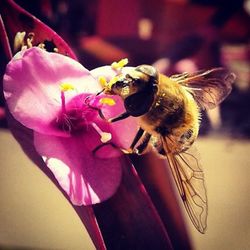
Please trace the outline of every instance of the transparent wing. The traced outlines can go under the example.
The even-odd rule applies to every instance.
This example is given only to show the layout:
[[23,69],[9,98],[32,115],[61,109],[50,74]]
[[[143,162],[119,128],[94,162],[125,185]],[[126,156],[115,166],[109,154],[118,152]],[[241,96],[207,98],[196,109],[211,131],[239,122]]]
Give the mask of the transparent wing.
[[235,81],[236,75],[223,68],[215,68],[210,70],[203,70],[192,73],[191,74],[187,73],[180,74],[171,76],[170,78],[176,81],[187,89],[194,97],[199,106],[203,109],[210,109],[216,107],[220,103],[228,96],[231,91],[233,82]]
[[[208,211],[207,202],[207,196],[205,184],[204,179],[204,174],[200,164],[196,157],[187,150],[187,151],[177,154],[167,153],[166,156],[168,160],[173,176],[182,199],[188,214],[192,222],[199,232],[204,233],[206,229],[207,225],[207,215]],[[164,148],[167,147],[164,143]],[[169,152],[168,149],[164,151]]]

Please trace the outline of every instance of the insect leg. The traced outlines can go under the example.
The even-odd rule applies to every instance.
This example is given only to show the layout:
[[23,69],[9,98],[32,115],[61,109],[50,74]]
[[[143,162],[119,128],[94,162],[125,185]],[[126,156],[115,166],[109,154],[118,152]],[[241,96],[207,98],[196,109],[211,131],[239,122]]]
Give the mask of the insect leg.
[[159,154],[165,156],[166,154],[166,153],[163,146],[162,138],[160,137],[153,137],[151,141],[151,143],[155,149],[156,149]]
[[103,120],[107,121],[107,120],[103,114],[102,110],[97,108],[95,109],[97,110],[99,115]]
[[88,107],[94,110],[98,111],[98,113],[101,119],[105,120],[106,122],[107,120],[104,115],[101,109],[93,106],[89,104],[89,102],[90,96],[88,96],[84,101],[87,106],[88,104]]
[[106,90],[104,89],[103,89],[97,93],[96,96],[97,96],[104,92]]
[[133,150],[135,146],[142,136],[144,132],[145,131],[141,128],[140,127],[136,135],[133,140],[133,141],[130,146],[130,149]]
[[164,145],[162,145],[158,147],[157,150],[160,155],[165,156],[166,156],[166,152],[163,146]]
[[120,148],[115,145],[115,144],[111,142],[112,143],[108,142],[110,143],[103,143],[97,146],[92,152],[94,156],[96,155],[97,151],[104,147],[104,146],[108,146],[109,145],[113,147],[115,149],[119,149],[120,151]]
[[139,154],[140,154],[145,150],[149,143],[150,139],[152,135],[147,132],[146,131],[144,138],[143,136],[143,140],[142,142],[136,149],[136,153]]
[[109,119],[109,122],[112,122],[110,123],[125,119],[126,118],[130,116],[130,112],[129,114],[127,111],[121,114],[116,117]]

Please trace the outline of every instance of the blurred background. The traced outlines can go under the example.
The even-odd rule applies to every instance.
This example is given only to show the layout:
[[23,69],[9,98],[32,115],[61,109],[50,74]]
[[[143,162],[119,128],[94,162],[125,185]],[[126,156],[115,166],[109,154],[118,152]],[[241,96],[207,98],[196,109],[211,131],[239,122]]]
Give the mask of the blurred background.
[[[250,174],[250,160],[248,156],[250,148],[250,0],[192,0],[91,0],[38,0],[34,1],[18,0],[17,3],[58,32],[71,46],[82,64],[89,70],[127,57],[131,66],[142,64],[152,64],[161,72],[168,75],[222,66],[234,72],[237,76],[231,95],[216,109],[202,114],[201,136],[197,143],[202,156],[208,191],[209,205],[208,230],[205,235],[200,235],[190,225],[190,230],[195,250],[228,249],[250,249],[250,205],[249,201],[250,185],[248,178]],[[87,235],[83,236],[81,224],[70,206],[56,189],[25,156],[8,131],[3,108],[0,108],[0,165],[0,249],[20,247],[27,249],[94,249]],[[4,100],[0,99],[0,105],[4,107]]]

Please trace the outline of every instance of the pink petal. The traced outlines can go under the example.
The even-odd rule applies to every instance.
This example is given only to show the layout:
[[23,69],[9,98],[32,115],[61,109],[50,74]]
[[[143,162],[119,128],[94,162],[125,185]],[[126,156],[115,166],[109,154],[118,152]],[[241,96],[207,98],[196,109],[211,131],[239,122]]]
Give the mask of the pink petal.
[[69,83],[75,86],[76,90],[66,92],[66,100],[70,100],[75,95],[80,92],[87,92],[91,93],[96,92],[101,89],[98,84],[88,71],[82,65],[68,57],[55,53],[49,53],[38,48],[32,48],[25,51],[21,56],[21,58],[15,57],[13,59],[7,66],[6,73],[4,76],[4,91],[6,100],[10,110],[14,117],[20,122],[27,127],[42,133],[56,133],[50,126],[49,128],[50,123],[55,117],[61,107],[60,90],[60,83]]
[[[65,197],[69,202],[70,200],[66,193],[62,189],[58,182],[50,170],[46,165],[36,150],[34,146],[33,139],[33,131],[23,126],[19,123],[10,115],[7,110],[8,123],[12,133],[17,141],[18,141],[23,150],[26,154],[39,168],[55,185],[58,189]],[[91,206],[80,206],[74,205],[70,202],[73,207],[84,224],[97,249],[107,249],[102,245],[104,245],[101,233],[100,233],[98,224],[97,224],[94,213]]]
[[[51,171],[52,171],[60,185],[70,198],[71,202],[75,205],[89,205],[97,203],[107,199],[113,195],[117,189],[119,185],[121,177],[121,169],[120,158],[102,159],[94,156],[88,147],[88,137],[84,136],[80,136],[67,138],[61,137],[43,135],[38,133],[34,133],[34,142],[37,152],[43,157],[44,161]],[[94,140],[95,140],[96,135],[91,131],[89,137]]]
[[[87,140],[87,146],[90,150],[94,150],[100,143],[100,139],[101,135],[98,135],[98,139],[96,142],[90,135],[90,130],[93,130],[93,122],[103,133],[110,133],[111,135],[110,145],[99,149],[97,153],[99,158],[105,158],[118,157],[123,153],[117,148],[122,148],[127,149],[130,145],[137,131],[137,123],[134,118],[130,118],[120,122],[113,123],[109,123],[102,118],[100,116],[95,108],[101,109],[103,113],[106,118],[113,117],[115,112],[118,110],[123,110],[123,103],[119,97],[117,96],[112,97],[116,103],[113,107],[105,104],[100,104],[100,99],[107,96],[100,95],[96,96],[97,95],[80,94],[71,99],[66,108],[68,111],[68,116],[71,118],[69,123],[72,128],[71,135],[77,136],[81,133],[87,133],[85,140]],[[58,119],[54,121],[55,125],[54,126],[60,127]],[[106,154],[106,151],[112,149],[112,153]],[[125,134],[127,136],[120,136]],[[95,135],[97,132],[95,129]]]

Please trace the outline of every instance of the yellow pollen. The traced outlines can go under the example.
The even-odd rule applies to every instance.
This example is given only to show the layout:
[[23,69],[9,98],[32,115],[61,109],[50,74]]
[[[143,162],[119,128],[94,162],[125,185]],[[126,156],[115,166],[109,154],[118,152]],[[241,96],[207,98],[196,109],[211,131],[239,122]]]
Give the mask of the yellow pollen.
[[98,80],[100,84],[102,87],[106,87],[107,85],[107,81],[105,77],[104,76],[100,76]]
[[118,78],[120,77],[116,76],[114,77],[106,84],[105,88],[106,90],[111,91],[112,86],[120,79]]
[[45,50],[45,44],[44,43],[40,43],[39,45],[38,43],[38,47]]
[[119,76],[116,76],[112,78],[111,79],[108,83],[106,80],[106,78],[101,76],[100,78],[99,76],[99,81],[101,85],[106,91],[110,91],[113,85],[119,80]]
[[22,31],[24,32],[17,32],[14,39],[14,51],[16,52],[21,49],[24,45],[24,40],[26,33],[27,32]]
[[71,90],[74,90],[75,88],[72,84],[68,83],[61,83],[60,86],[61,91],[64,92]]
[[101,141],[102,143],[106,143],[112,139],[112,137],[111,133],[103,132],[101,135]]
[[112,86],[112,85],[116,83],[119,79],[119,78],[120,77],[117,76],[113,77],[109,82],[108,84],[111,88]]
[[128,60],[129,59],[125,58],[123,59],[122,59],[118,62],[113,62],[111,65],[112,68],[116,70],[118,70],[122,68],[126,65],[128,64]]
[[105,104],[111,106],[115,105],[116,103],[114,99],[110,98],[101,98],[99,101],[100,103]]

